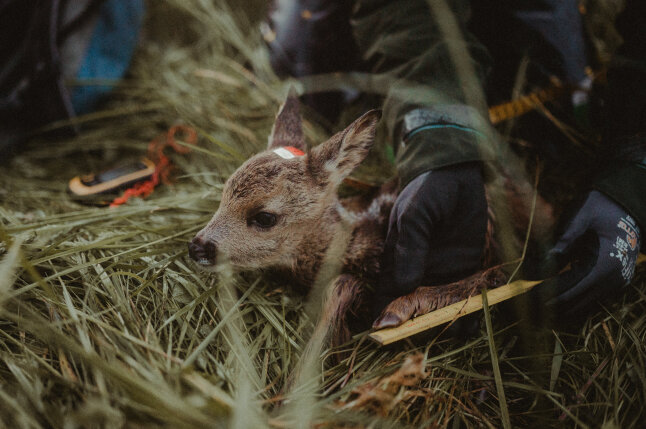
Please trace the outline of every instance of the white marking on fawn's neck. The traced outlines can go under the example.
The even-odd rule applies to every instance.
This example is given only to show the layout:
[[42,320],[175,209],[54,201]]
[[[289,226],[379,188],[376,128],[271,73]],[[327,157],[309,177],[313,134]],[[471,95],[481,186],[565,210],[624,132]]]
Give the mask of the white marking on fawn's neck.
[[356,223],[360,219],[358,214],[348,210],[342,205],[340,201],[336,201],[336,210],[339,215],[341,220],[351,225]]
[[381,207],[385,204],[394,204],[396,199],[396,195],[388,193],[378,195],[375,199],[373,199],[369,207],[365,211],[360,214],[363,219],[371,219],[376,220],[382,216]]

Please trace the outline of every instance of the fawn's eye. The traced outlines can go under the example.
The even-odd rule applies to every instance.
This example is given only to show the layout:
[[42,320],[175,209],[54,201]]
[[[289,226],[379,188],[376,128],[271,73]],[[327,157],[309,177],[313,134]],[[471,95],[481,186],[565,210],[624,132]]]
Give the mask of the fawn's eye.
[[250,225],[254,225],[264,229],[272,228],[277,222],[277,218],[274,214],[266,212],[260,212],[249,218],[248,223]]

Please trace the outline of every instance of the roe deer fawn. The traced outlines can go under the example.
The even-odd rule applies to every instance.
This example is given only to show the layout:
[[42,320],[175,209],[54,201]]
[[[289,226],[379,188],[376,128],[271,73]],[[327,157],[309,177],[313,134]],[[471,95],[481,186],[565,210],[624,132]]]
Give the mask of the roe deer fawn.
[[[343,180],[364,160],[373,144],[377,124],[381,116],[380,111],[369,111],[325,142],[308,150],[303,135],[298,99],[291,94],[279,111],[269,139],[268,148],[245,162],[225,183],[220,205],[212,219],[189,244],[189,255],[203,267],[211,270],[225,260],[238,270],[269,268],[288,274],[302,291],[309,292],[319,272],[337,226],[341,222],[351,222],[351,234],[341,262],[342,268],[331,285],[319,324],[326,328],[328,345],[338,345],[348,341],[355,323],[370,323],[369,286],[377,281],[389,214],[396,198],[396,187],[394,183],[384,185],[371,199],[363,204],[356,199],[338,200],[337,189]],[[401,323],[416,314],[421,314],[468,297],[486,283],[487,287],[494,287],[504,282],[505,276],[500,269],[490,269],[458,282],[443,286],[422,287],[390,304],[375,324],[376,328]],[[385,312],[391,315],[384,320]]]

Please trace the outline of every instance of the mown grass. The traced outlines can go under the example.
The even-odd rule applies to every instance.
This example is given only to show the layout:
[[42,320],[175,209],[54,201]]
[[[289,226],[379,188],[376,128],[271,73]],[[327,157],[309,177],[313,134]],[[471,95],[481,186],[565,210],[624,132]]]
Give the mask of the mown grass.
[[[78,137],[65,140],[39,139],[0,172],[0,419],[2,427],[240,427],[484,427],[520,426],[641,427],[646,399],[646,298],[643,274],[638,275],[622,303],[614,303],[584,324],[565,331],[523,328],[499,319],[496,308],[476,336],[468,340],[429,336],[380,349],[360,335],[343,348],[351,352],[338,364],[329,357],[338,351],[324,350],[298,379],[293,376],[308,342],[311,325],[303,300],[282,281],[263,278],[262,273],[208,275],[196,270],[186,254],[186,242],[208,221],[217,206],[224,179],[246,158],[263,147],[277,107],[287,88],[273,76],[255,26],[243,15],[218,2],[172,0],[152,7],[146,42],[139,49],[131,77],[117,88],[115,99],[105,110],[80,119],[85,131]],[[70,200],[64,189],[70,177],[144,154],[147,142],[178,122],[198,129],[200,148],[185,156],[172,155],[176,168],[175,184],[158,188],[152,196],[115,209],[84,207]],[[320,141],[324,133],[308,121],[306,132],[311,141]],[[507,400],[500,402],[501,388]]]

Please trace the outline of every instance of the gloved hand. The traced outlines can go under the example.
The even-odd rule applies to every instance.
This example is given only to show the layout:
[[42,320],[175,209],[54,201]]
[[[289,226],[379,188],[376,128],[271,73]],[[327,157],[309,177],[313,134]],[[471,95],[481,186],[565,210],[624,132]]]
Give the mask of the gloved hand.
[[[408,183],[398,197],[391,213],[382,263],[382,276],[375,292],[374,317],[378,315],[384,307],[397,297],[410,293],[418,287],[445,284],[464,278],[481,268],[487,225],[487,205],[480,163],[465,163],[423,173]],[[377,328],[399,324],[386,318],[381,319]]]
[[532,293],[560,318],[578,317],[591,309],[596,302],[605,297],[618,294],[633,278],[640,247],[640,230],[635,221],[623,208],[598,191],[592,191],[566,227],[565,231],[548,255],[553,271],[563,269],[569,262],[572,267],[553,278],[535,287]]

